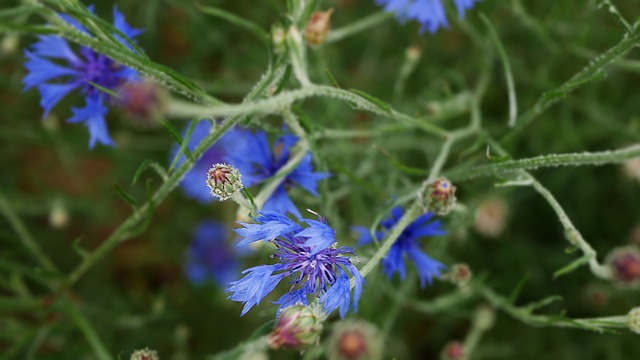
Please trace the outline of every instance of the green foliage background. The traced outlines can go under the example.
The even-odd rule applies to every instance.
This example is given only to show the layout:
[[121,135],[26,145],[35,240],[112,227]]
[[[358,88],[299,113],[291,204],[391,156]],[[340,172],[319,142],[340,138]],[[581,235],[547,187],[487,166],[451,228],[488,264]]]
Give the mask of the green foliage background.
[[[149,158],[167,167],[173,139],[161,125],[146,130],[116,111],[110,111],[107,125],[119,146],[88,151],[86,128],[63,122],[80,99],[72,95],[43,120],[37,90],[22,92],[24,50],[54,11],[75,7],[72,1],[17,2],[3,0],[0,17],[3,45],[0,55],[0,197],[4,215],[0,220],[0,350],[5,358],[70,359],[97,358],[95,340],[114,357],[127,358],[134,349],[149,347],[159,351],[161,359],[199,359],[234,347],[275,316],[275,308],[266,302],[240,319],[241,305],[227,300],[224,290],[213,284],[196,288],[186,280],[181,267],[194,227],[203,219],[216,219],[233,227],[237,206],[227,203],[200,205],[176,190],[157,206],[146,231],[114,246],[71,286],[61,286],[83,258],[83,254],[99,247],[133,211],[114,189],[116,184],[142,203],[150,190],[158,189],[163,179],[147,170],[134,186],[130,183],[140,164]],[[416,23],[401,24],[389,17],[365,31],[307,51],[309,78],[316,84],[332,85],[324,73],[327,68],[343,89],[359,89],[390,104],[397,111],[450,130],[469,124],[474,96],[486,85],[479,107],[483,129],[454,145],[442,172],[465,171],[488,163],[485,147],[494,138],[515,160],[556,153],[594,152],[625,147],[640,141],[640,102],[635,99],[640,69],[638,27],[628,30],[598,1],[504,1],[484,0],[460,22],[450,15],[451,29],[420,35]],[[436,358],[446,342],[467,337],[476,305],[488,302],[480,287],[508,296],[525,277],[516,306],[557,295],[563,299],[535,312],[553,316],[563,312],[569,318],[593,318],[622,315],[640,304],[640,290],[621,288],[612,282],[594,277],[587,265],[556,278],[554,272],[581,256],[580,251],[568,254],[564,230],[547,201],[529,187],[493,187],[510,173],[455,182],[460,209],[444,219],[450,235],[425,241],[427,253],[446,264],[468,263],[475,275],[469,298],[420,312],[410,304],[430,303],[458,290],[444,281],[422,290],[415,276],[388,283],[377,267],[368,278],[360,312],[356,315],[386,330],[386,358],[411,359]],[[350,225],[370,225],[387,211],[390,200],[411,200],[441,150],[442,138],[367,111],[354,110],[346,101],[316,96],[295,103],[297,114],[306,114],[304,128],[316,138],[311,142],[318,168],[335,174],[321,186],[322,197],[316,199],[301,191],[292,193],[300,208],[311,207],[324,215],[345,245],[356,243]],[[202,11],[202,5],[223,10],[253,22],[269,34],[273,25],[286,23],[286,1],[207,1],[149,0],[116,2],[130,24],[145,30],[138,43],[152,61],[174,70],[220,101],[239,104],[278,56],[249,30]],[[633,232],[640,224],[640,182],[624,176],[619,164],[600,166],[542,168],[532,174],[551,191],[602,262],[609,250],[633,241]],[[638,336],[624,328],[605,334],[577,329],[531,326],[497,307],[495,327],[484,333],[470,359],[536,359],[542,356],[561,359],[630,359],[640,356]],[[544,93],[557,89],[548,99],[557,102],[515,131],[508,127],[509,93],[501,57],[480,14],[486,16],[504,47],[511,67],[521,122]],[[474,208],[489,196],[503,196],[509,204],[508,226],[499,239],[488,239],[473,232]],[[332,29],[341,29],[379,11],[372,0],[329,0],[313,2],[320,9],[334,8]],[[601,68],[585,81],[566,87],[560,86],[624,38],[635,38],[625,55]],[[21,244],[22,233],[20,223],[57,266],[58,272],[47,272]],[[612,1],[631,26],[640,19],[640,6],[633,0]],[[271,113],[247,117],[252,126],[276,132],[282,118]],[[422,56],[403,84],[401,72],[409,46],[419,50]],[[56,229],[48,221],[53,207],[62,204],[69,217],[67,226]],[[362,136],[342,138],[323,136],[328,130],[371,130]],[[112,2],[96,1],[96,14],[110,22]],[[242,260],[247,267],[265,262],[266,254],[258,252]],[[283,83],[286,90],[300,87],[292,74]],[[298,357],[297,352],[270,352],[273,358]],[[358,250],[363,265],[376,249]],[[175,128],[182,129],[184,120],[167,118]],[[159,70],[153,63],[142,63],[142,69]],[[107,41],[104,49],[119,49]],[[192,97],[197,91],[185,86]]]

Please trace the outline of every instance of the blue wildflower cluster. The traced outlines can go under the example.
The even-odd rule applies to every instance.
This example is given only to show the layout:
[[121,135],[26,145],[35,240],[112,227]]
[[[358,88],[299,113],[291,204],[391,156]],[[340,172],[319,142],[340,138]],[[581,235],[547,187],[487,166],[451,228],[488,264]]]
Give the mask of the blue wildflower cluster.
[[[431,283],[434,276],[436,277],[440,276],[440,271],[446,267],[443,264],[431,258],[422,251],[418,240],[423,237],[432,236],[445,235],[447,232],[441,229],[441,222],[438,220],[432,221],[434,214],[429,212],[421,216],[406,228],[392,246],[387,256],[383,261],[383,266],[389,280],[397,271],[403,281],[406,277],[405,258],[406,257],[413,261],[418,271],[421,287],[425,287],[426,283]],[[380,240],[385,236],[385,232],[391,229],[399,220],[403,214],[403,208],[399,206],[393,209],[389,217],[380,223],[386,231],[380,231],[375,234],[376,240]],[[368,229],[363,227],[356,226],[352,228],[359,234],[359,244],[363,245],[371,243],[373,239]]]
[[[115,62],[111,59],[86,47],[80,47],[77,53],[73,51],[66,40],[57,36],[49,35],[39,37],[39,41],[32,45],[31,50],[24,50],[28,61],[24,64],[28,72],[23,81],[25,91],[32,88],[37,87],[41,95],[40,105],[44,108],[44,118],[51,111],[54,106],[73,90],[77,90],[85,97],[85,106],[81,108],[72,107],[73,116],[66,120],[71,123],[84,123],[90,134],[89,147],[93,148],[98,142],[104,145],[113,146],[113,141],[110,136],[105,121],[108,109],[106,105],[114,100],[99,87],[112,91],[116,90],[127,82],[139,81],[139,76],[134,70]],[[114,26],[131,40],[136,38],[142,31],[131,27],[126,23],[122,14],[114,6],[113,11]],[[90,36],[89,32],[85,28],[72,18],[66,15],[59,15],[66,21],[77,29]],[[126,46],[130,46],[120,36],[115,37]],[[93,7],[88,8],[93,12]]]
[[[256,224],[240,223],[244,227],[236,230],[244,239],[237,244],[241,246],[260,241],[268,241],[276,246],[276,252],[271,256],[280,260],[276,264],[255,266],[244,271],[245,276],[241,279],[230,283],[227,291],[231,293],[230,300],[244,302],[243,315],[270,293],[285,277],[290,277],[291,289],[274,303],[279,305],[278,312],[295,304],[309,305],[307,296],[312,295],[316,296],[327,314],[338,308],[342,319],[350,309],[357,312],[357,304],[362,292],[363,278],[357,269],[350,261],[349,255],[355,256],[353,249],[346,247],[337,247],[334,230],[323,221],[304,219],[306,227],[300,226],[301,220],[295,221],[275,211],[263,211],[255,220]],[[353,296],[351,293],[350,282],[348,273],[354,281]]]
[[[181,185],[187,195],[203,203],[210,203],[214,199],[207,188],[203,186],[207,170],[215,163],[227,163],[237,168],[242,175],[243,184],[247,187],[258,184],[274,175],[286,164],[290,157],[291,149],[298,141],[298,137],[286,133],[278,138],[273,146],[269,146],[266,132],[260,131],[253,133],[247,130],[233,129],[228,132],[198,160],[194,167],[182,180]],[[288,174],[264,205],[263,210],[271,210],[283,213],[289,212],[300,218],[301,214],[287,193],[287,189],[296,185],[304,189],[313,195],[318,196],[317,187],[317,182],[328,177],[329,173],[314,172],[312,161],[312,154],[308,153],[293,171]],[[195,127],[188,144],[188,148],[192,150],[208,135],[211,129],[211,123],[207,121],[200,121]],[[175,146],[173,150],[173,154],[177,153],[179,147]],[[184,154],[178,162],[184,162]]]
[[228,243],[227,228],[221,223],[210,221],[204,221],[195,228],[192,241],[187,251],[186,260],[184,268],[185,273],[190,282],[195,285],[199,285],[211,280],[217,284],[223,286],[235,279],[240,272],[240,266],[236,255]]
[[[421,25],[420,32],[428,31],[434,34],[440,27],[448,28],[449,24],[447,19],[444,5],[441,0],[376,0],[376,4],[384,6],[385,11],[396,13],[397,18],[401,21],[412,20],[418,21]],[[453,0],[457,10],[460,20],[464,17],[465,11],[470,9],[480,0]]]

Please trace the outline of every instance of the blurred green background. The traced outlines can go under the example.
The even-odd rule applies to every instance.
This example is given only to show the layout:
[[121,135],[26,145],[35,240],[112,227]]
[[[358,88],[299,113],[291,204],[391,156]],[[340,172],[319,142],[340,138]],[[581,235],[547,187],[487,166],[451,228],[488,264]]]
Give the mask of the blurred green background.
[[[554,89],[624,37],[624,27],[597,1],[504,1],[484,0],[459,23],[450,12],[451,29],[420,35],[417,24],[387,20],[364,32],[335,43],[309,49],[309,69],[313,82],[330,84],[323,71],[327,68],[342,87],[360,89],[389,103],[406,114],[431,115],[446,129],[469,123],[469,108],[462,105],[455,114],[438,117],[438,106],[473,90],[483,75],[489,80],[481,108],[484,129],[495,138],[507,133],[508,100],[502,64],[478,14],[483,13],[491,22],[508,53],[521,113],[533,106],[543,92]],[[65,123],[70,107],[81,102],[79,95],[66,98],[43,121],[37,90],[22,92],[24,50],[36,37],[4,32],[0,52],[0,194],[63,273],[69,273],[81,259],[81,253],[96,248],[132,211],[113,189],[116,184],[141,201],[145,199],[144,181],[157,188],[160,179],[148,171],[134,187],[130,182],[139,165],[148,158],[167,165],[173,140],[162,126],[145,128],[115,110],[108,114],[108,127],[118,147],[88,150],[86,127]],[[158,350],[161,359],[198,359],[233,347],[274,316],[275,307],[266,302],[240,318],[241,304],[227,300],[223,289],[213,283],[196,287],[187,281],[182,268],[194,228],[201,220],[216,219],[233,228],[236,206],[227,202],[203,205],[185,197],[178,187],[156,210],[148,230],[116,247],[67,292],[72,304],[87,318],[109,351],[125,360],[134,349],[146,347]],[[446,264],[467,263],[485,284],[506,297],[528,273],[518,305],[555,295],[564,298],[540,312],[554,314],[564,311],[571,318],[622,315],[640,304],[640,292],[594,278],[586,266],[554,280],[553,273],[578,256],[564,252],[567,245],[560,223],[547,203],[530,188],[494,188],[495,178],[459,182],[457,197],[467,210],[444,219],[450,235],[423,242],[430,255]],[[286,1],[131,1],[116,2],[130,24],[145,29],[138,42],[150,58],[181,73],[224,102],[239,103],[268,66],[269,57],[263,45],[248,31],[198,10],[198,3],[220,8],[259,24],[266,32],[284,19]],[[355,245],[350,225],[370,225],[394,196],[406,195],[421,182],[423,177],[400,172],[379,148],[407,166],[429,169],[442,142],[420,132],[402,129],[369,137],[318,140],[317,167],[335,174],[321,186],[323,195],[318,199],[300,191],[292,193],[300,208],[310,207],[322,213],[336,230],[342,244]],[[640,53],[637,48],[604,69],[605,78],[585,85],[541,116],[505,146],[515,159],[551,153],[598,151],[623,147],[640,141],[640,102],[636,98],[640,75]],[[37,279],[47,277],[20,244],[15,231],[5,217],[0,219],[0,353],[8,359],[93,359],[92,351],[73,318],[58,306],[49,306],[61,294],[54,294]],[[599,254],[600,260],[613,248],[640,241],[640,180],[626,176],[620,165],[554,168],[535,171],[536,178],[551,190],[579,230]],[[448,341],[464,339],[475,306],[485,301],[476,298],[431,314],[419,313],[389,296],[398,287],[410,297],[426,301],[455,290],[451,284],[440,282],[421,290],[416,279],[407,286],[396,279],[390,283],[377,270],[368,279],[359,314],[352,315],[382,327],[387,326],[385,359],[435,359]],[[612,334],[525,325],[497,309],[495,326],[483,336],[471,359],[631,359],[640,357],[638,335],[625,330]],[[319,126],[336,129],[380,129],[390,121],[351,108],[344,103],[318,98],[299,103],[301,109]],[[506,229],[494,240],[473,230],[474,210],[484,200],[498,196],[508,204]],[[320,8],[333,8],[332,28],[340,28],[380,10],[372,0],[326,0]],[[485,145],[473,148],[474,138],[455,146],[444,171],[466,161],[483,161]],[[409,46],[419,50],[422,55],[400,98],[393,90]],[[640,5],[635,0],[613,1],[630,23],[639,19]],[[110,21],[112,1],[95,1],[96,13]],[[266,261],[264,252],[242,257],[243,269]],[[15,308],[5,299],[31,299],[35,305]],[[280,119],[273,117],[254,122],[253,126],[278,126]],[[273,359],[299,357],[295,351],[270,352]],[[24,21],[37,25],[43,21],[34,15]],[[171,120],[176,128],[183,128],[183,120]],[[3,0],[3,9],[17,3]],[[362,261],[371,253],[362,249]],[[287,86],[298,87],[292,77]],[[388,315],[399,308],[397,318]]]

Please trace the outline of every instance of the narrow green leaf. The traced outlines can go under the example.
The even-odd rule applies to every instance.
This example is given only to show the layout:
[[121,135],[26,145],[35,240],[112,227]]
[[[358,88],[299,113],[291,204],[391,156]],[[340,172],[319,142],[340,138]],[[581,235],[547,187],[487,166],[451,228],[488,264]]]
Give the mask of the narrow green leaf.
[[124,200],[131,205],[134,209],[138,209],[138,205],[135,199],[129,194],[116,184],[115,186],[114,184],[115,189],[122,199]]
[[324,68],[324,73],[333,85],[337,88],[341,88],[339,84],[331,73],[328,68]]
[[198,10],[206,14],[223,19],[231,23],[239,26],[243,28],[248,30],[258,37],[268,48],[270,43],[270,37],[268,33],[263,30],[260,26],[253,22],[249,20],[236,15],[232,13],[218,8],[207,6],[202,5],[198,4]]
[[430,170],[424,169],[411,167],[401,163],[397,160],[390,154],[384,149],[374,144],[373,147],[386,157],[390,161],[392,165],[402,172],[412,175],[428,175]]
[[502,62],[505,74],[507,84],[509,104],[509,117],[508,124],[511,128],[515,125],[517,117],[517,104],[515,87],[510,64],[505,48],[490,20],[482,13],[480,13],[480,17],[487,27],[491,38],[495,44]]
[[349,91],[364,98],[386,112],[391,112],[393,108],[389,104],[362,91],[355,89],[349,89]]
[[147,168],[152,167],[161,177],[164,181],[167,176],[167,173],[162,166],[162,165],[155,161],[147,159],[142,162],[136,171],[132,180],[132,187],[137,181],[142,174]]
[[95,87],[99,90],[115,98],[116,99],[120,99],[120,95],[112,90],[106,88],[96,83],[89,81],[90,84]]
[[548,297],[547,297],[532,303],[526,304],[528,305],[523,306],[523,308],[529,310],[527,311],[531,312],[549,305],[555,302],[564,300],[562,296],[557,295],[553,295]]
[[583,265],[588,263],[591,259],[591,255],[586,254],[572,262],[566,266],[554,272],[554,279],[555,279],[572,271]]
[[511,304],[515,304],[515,303],[528,279],[529,279],[530,273],[526,272],[520,279],[516,285],[516,286],[509,295],[508,300]]
[[[180,145],[180,149],[176,155],[176,158],[179,158],[180,155],[184,153],[187,158],[192,162],[195,162],[195,158],[191,152],[188,148],[188,141],[183,141],[182,137],[174,127],[167,121],[162,121],[163,126],[167,129],[174,140]],[[196,121],[192,121],[190,125],[191,132],[193,131],[192,127],[195,126]],[[173,166],[170,167],[173,168]]]

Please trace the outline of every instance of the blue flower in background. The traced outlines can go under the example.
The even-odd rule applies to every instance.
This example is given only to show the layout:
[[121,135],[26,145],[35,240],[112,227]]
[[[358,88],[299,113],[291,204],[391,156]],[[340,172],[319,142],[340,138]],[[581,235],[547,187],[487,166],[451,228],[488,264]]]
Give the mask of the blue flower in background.
[[[204,204],[210,203],[217,200],[211,193],[205,182],[207,177],[207,171],[211,168],[213,164],[225,162],[226,150],[230,142],[235,141],[235,138],[241,138],[245,132],[233,129],[226,133],[198,159],[190,171],[186,173],[180,184],[180,185],[187,196]],[[201,120],[195,126],[188,142],[187,147],[190,151],[194,151],[197,145],[210,133],[212,125],[210,121],[206,120]],[[173,146],[171,153],[171,159],[175,156],[180,148],[177,144]],[[177,165],[183,164],[186,155],[182,154],[178,160]],[[188,123],[182,135],[184,137],[190,125]]]
[[[241,136],[236,137],[233,142],[226,143],[226,151],[225,162],[234,166],[241,172],[244,186],[249,187],[273,176],[286,164],[290,157],[290,149],[298,142],[298,138],[290,134],[286,134],[278,138],[273,147],[269,146],[266,133],[262,131],[258,131],[254,134],[246,132]],[[313,195],[318,197],[317,186],[318,181],[330,177],[329,173],[313,172],[312,156],[309,152],[292,172],[287,175],[280,185],[262,207],[264,211],[272,210],[284,213],[289,212],[300,218],[301,214],[288,195],[286,189],[294,185],[298,185]]]
[[187,251],[186,261],[184,267],[185,274],[191,283],[199,285],[211,280],[220,286],[224,286],[237,277],[240,272],[239,262],[236,255],[228,243],[228,235],[226,227],[219,223],[211,221],[202,221],[194,231],[192,242]]
[[[105,121],[105,116],[108,110],[106,104],[111,100],[109,95],[92,84],[96,84],[108,90],[115,90],[125,83],[139,80],[137,73],[133,70],[117,63],[109,58],[86,47],[81,47],[77,53],[72,50],[66,40],[57,36],[39,36],[39,41],[32,45],[30,49],[24,51],[27,58],[25,65],[28,73],[23,80],[25,91],[36,86],[41,94],[40,105],[44,108],[44,118],[59,101],[72,91],[77,90],[85,97],[85,106],[81,108],[72,107],[73,116],[66,120],[71,123],[84,123],[90,134],[89,148],[93,148],[97,142],[105,145],[114,146],[113,140],[110,138]],[[113,10],[114,26],[132,40],[140,34],[142,30],[132,28],[125,22],[122,14],[114,6]],[[63,19],[78,29],[90,35],[80,24],[69,16],[61,15]]]
[[[389,279],[398,271],[402,280],[406,278],[405,259],[407,257],[414,262],[419,274],[421,285],[424,288],[427,282],[431,284],[433,276],[440,276],[440,272],[446,266],[426,255],[421,249],[418,240],[423,237],[432,236],[445,235],[447,232],[441,229],[441,223],[439,220],[431,221],[434,215],[433,213],[426,213],[418,218],[406,228],[392,246],[387,256],[383,261],[384,269]],[[403,215],[403,208],[399,206],[393,209],[390,216],[381,223],[382,227],[387,231],[391,229]],[[359,244],[362,245],[373,242],[369,229],[362,227],[354,226],[353,228],[359,235]],[[375,236],[377,240],[381,240],[384,236],[386,232],[376,232]]]
[[[385,11],[391,12],[395,12],[399,20],[403,22],[408,19],[418,21],[421,25],[420,31],[423,32],[427,30],[431,33],[435,33],[440,27],[448,28],[449,26],[444,6],[441,0],[376,0],[376,4],[384,6]],[[454,0],[460,20],[464,17],[464,12],[472,8],[478,0]]]
[[[287,307],[299,303],[308,305],[307,295],[317,296],[327,314],[338,308],[342,318],[350,308],[357,312],[357,305],[362,291],[363,279],[356,267],[349,261],[349,255],[355,256],[353,249],[346,247],[337,247],[333,229],[323,222],[305,219],[306,228],[280,213],[272,211],[263,211],[255,220],[256,224],[239,223],[245,227],[236,230],[236,232],[246,238],[237,245],[241,246],[258,241],[269,241],[277,247],[273,257],[280,259],[277,264],[257,266],[244,271],[245,276],[241,279],[230,283],[227,291],[232,293],[229,299],[245,303],[242,314],[243,315],[270,293],[280,281],[286,277],[290,277],[291,290],[273,303],[280,305],[278,312]],[[347,273],[351,274],[355,285],[352,297]]]

